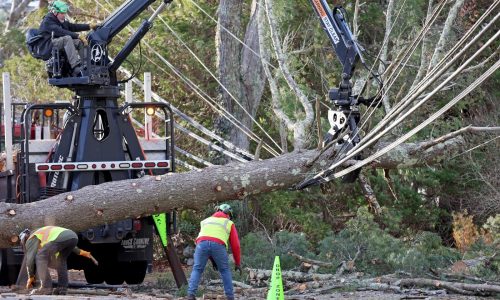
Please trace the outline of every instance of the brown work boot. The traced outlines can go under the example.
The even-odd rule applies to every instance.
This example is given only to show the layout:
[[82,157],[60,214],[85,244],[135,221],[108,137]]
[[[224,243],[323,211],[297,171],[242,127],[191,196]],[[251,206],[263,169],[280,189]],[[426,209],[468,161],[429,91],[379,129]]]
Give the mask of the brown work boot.
[[193,295],[188,295],[186,299],[189,300],[196,300],[196,297]]

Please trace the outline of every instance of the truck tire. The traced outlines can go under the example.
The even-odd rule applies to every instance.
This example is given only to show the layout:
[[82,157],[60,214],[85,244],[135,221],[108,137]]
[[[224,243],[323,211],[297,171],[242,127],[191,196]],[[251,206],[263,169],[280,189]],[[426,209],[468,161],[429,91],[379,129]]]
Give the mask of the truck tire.
[[104,282],[104,273],[102,269],[103,268],[97,267],[92,265],[84,269],[84,273],[86,281],[90,284],[100,284]]
[[0,286],[5,285],[11,285],[16,283],[17,279],[20,269],[20,265],[8,265],[7,262],[7,258],[6,249],[0,249]]
[[120,267],[119,263],[115,261],[116,262],[109,263],[105,265],[103,265],[104,269],[105,279],[106,283],[110,285],[119,285],[123,283],[124,281],[124,275]]
[[7,267],[5,259],[4,250],[0,250],[0,286],[8,285],[10,284],[8,281],[8,274]]
[[146,273],[148,264],[147,261],[135,261],[131,262],[121,262],[122,272],[124,275],[125,282],[128,284],[141,284],[144,280]]

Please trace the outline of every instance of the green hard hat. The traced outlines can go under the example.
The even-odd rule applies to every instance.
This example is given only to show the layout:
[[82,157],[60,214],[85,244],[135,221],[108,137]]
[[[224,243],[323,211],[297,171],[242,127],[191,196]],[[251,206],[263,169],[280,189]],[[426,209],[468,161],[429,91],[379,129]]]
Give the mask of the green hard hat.
[[51,8],[52,11],[58,13],[67,13],[69,8],[68,4],[66,2],[59,0],[57,0],[53,2]]
[[222,204],[217,207],[217,211],[221,211],[228,215],[232,216],[233,212],[233,211],[230,205],[228,204]]

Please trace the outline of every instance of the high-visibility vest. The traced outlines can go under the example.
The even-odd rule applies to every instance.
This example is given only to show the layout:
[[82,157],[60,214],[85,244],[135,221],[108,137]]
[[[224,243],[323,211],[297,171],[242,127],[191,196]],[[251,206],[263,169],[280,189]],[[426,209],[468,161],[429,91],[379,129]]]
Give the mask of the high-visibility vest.
[[228,241],[233,223],[232,221],[226,218],[209,217],[200,222],[201,229],[198,238],[203,236],[216,238],[224,242],[227,249],[228,245]]
[[64,228],[55,226],[46,226],[37,230],[31,235],[30,239],[34,237],[38,238],[40,241],[40,248],[41,248],[46,244],[49,242],[54,241],[60,234],[62,232],[66,230],[68,230]]

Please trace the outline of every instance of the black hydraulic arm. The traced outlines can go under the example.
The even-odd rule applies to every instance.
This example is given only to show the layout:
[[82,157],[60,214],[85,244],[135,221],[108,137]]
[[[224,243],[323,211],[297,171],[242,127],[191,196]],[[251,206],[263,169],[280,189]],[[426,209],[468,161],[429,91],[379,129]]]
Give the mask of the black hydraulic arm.
[[99,40],[108,43],[110,43],[113,38],[117,34],[143,11],[156,0],[129,0],[125,2],[103,21],[102,25],[91,34],[91,39]]
[[[340,146],[339,152],[343,152],[348,151],[360,142],[361,138],[359,134],[358,124],[360,120],[360,115],[358,105],[363,104],[370,105],[374,98],[366,99],[352,95],[352,85],[350,80],[353,74],[356,63],[359,59],[364,63],[360,48],[356,42],[354,37],[345,19],[345,10],[341,7],[336,7],[332,10],[325,0],[310,0],[312,5],[322,24],[324,30],[328,36],[336,53],[337,57],[342,65],[342,77],[338,88],[329,89],[329,97],[333,104],[334,109],[330,109],[328,113],[328,119],[331,127],[326,136],[324,141],[325,145],[335,140]],[[302,189],[314,184],[329,181],[328,177],[334,170],[327,170],[318,174],[313,177],[302,182],[295,187],[298,189]],[[353,172],[343,177],[343,182],[354,182],[358,176],[359,170],[358,173]],[[343,130],[347,127],[349,133],[342,138],[338,139],[340,134],[345,134]],[[362,158],[359,155],[356,159]]]
[[151,17],[148,20],[144,20],[139,28],[129,39],[121,50],[116,56],[113,62],[109,67],[109,71],[112,72],[116,71],[121,65],[123,62],[134,49],[137,45],[150,29],[152,27],[154,19],[155,19],[168,3],[172,2],[172,0],[165,0],[155,11]]
[[315,11],[321,21],[323,29],[324,29],[330,39],[339,60],[343,67],[342,74],[343,79],[350,79],[352,75],[355,65],[358,59],[362,59],[361,52],[356,43],[347,23],[340,7],[336,7],[332,10],[325,0],[310,0]]

